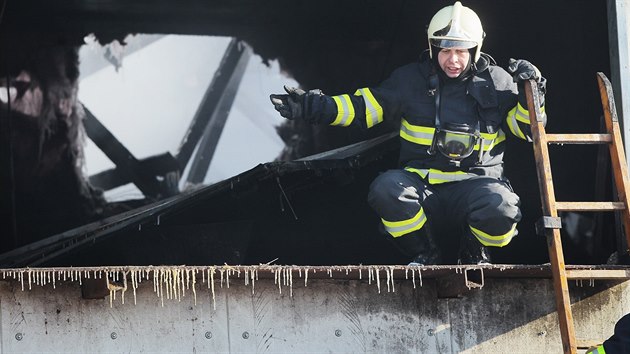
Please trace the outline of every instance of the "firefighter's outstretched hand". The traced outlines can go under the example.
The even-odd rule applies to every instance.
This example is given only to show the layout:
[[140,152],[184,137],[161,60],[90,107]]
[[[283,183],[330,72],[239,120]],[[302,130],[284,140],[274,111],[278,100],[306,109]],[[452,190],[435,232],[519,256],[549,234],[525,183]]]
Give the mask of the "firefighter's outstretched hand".
[[271,94],[270,97],[271,101],[275,108],[283,117],[291,120],[303,118],[304,95],[307,93],[303,90],[298,88],[284,86],[284,89],[288,94]]
[[509,60],[508,71],[512,76],[514,82],[525,81],[531,79],[538,81],[542,78],[542,76],[538,68],[528,61],[520,59],[516,60],[511,58]]

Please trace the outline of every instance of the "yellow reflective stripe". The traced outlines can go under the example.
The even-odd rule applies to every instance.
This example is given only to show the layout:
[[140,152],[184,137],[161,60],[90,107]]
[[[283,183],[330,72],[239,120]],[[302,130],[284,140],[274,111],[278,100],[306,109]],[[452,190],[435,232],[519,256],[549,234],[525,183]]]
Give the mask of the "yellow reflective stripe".
[[605,348],[604,348],[603,344],[599,346],[596,349],[590,353],[594,354],[606,354]]
[[399,237],[414,231],[418,230],[423,227],[427,219],[422,207],[421,207],[417,214],[413,217],[409,219],[400,221],[388,221],[384,219],[381,219],[386,231],[390,233],[394,237]]
[[[516,114],[515,116],[517,121],[530,125],[529,113],[528,110],[521,106],[520,103],[517,103],[517,109]],[[545,106],[541,106],[540,108],[541,113],[544,117],[545,113]]]
[[508,244],[511,240],[515,233],[516,228],[516,224],[515,222],[509,231],[502,235],[493,236],[486,233],[469,225],[472,232],[479,241],[485,246],[502,247]]
[[413,143],[430,146],[432,142],[435,129],[436,128],[430,127],[412,125],[403,118],[401,121],[400,136],[404,139]]
[[[489,151],[502,142],[506,139],[505,133],[501,130],[500,130],[496,133],[491,134],[487,133],[481,133],[481,137],[483,138],[484,142],[484,151]],[[480,143],[479,142],[474,148],[475,151],[479,151]]]
[[364,88],[356,91],[354,95],[359,95],[363,97],[365,102],[366,110],[366,124],[367,128],[371,128],[373,126],[382,122],[383,120],[383,109],[374,97],[372,93],[369,88]]
[[405,170],[420,175],[424,180],[428,175],[428,182],[431,184],[438,184],[457,181],[465,180],[469,179],[473,177],[477,177],[478,175],[461,171],[447,172],[436,169],[418,169],[409,167],[405,167]]
[[408,167],[403,168],[407,171],[418,174],[419,175],[424,179],[428,173],[430,171],[427,169],[419,169]]
[[528,110],[527,110],[518,103],[517,104],[517,108],[515,116],[516,120],[529,125],[530,123],[529,114]]
[[457,181],[466,180],[478,175],[461,171],[447,172],[442,171],[435,169],[430,169],[428,176],[429,176],[428,181],[431,184],[438,184]]
[[332,97],[336,104],[337,108],[337,115],[335,120],[329,125],[336,125],[347,126],[351,124],[354,119],[355,115],[354,108],[350,99],[349,95],[346,94],[338,96],[334,96]]
[[518,122],[516,117],[516,113],[518,105],[508,112],[507,121],[508,126],[512,134],[524,140],[528,140],[527,139],[526,137],[518,125]]

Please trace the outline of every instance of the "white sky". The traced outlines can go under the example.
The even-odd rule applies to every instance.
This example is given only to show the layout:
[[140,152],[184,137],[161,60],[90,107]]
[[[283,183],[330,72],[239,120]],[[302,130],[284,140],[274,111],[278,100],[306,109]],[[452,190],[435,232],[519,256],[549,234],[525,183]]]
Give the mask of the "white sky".
[[[89,76],[80,78],[79,99],[114,135],[135,157],[140,159],[170,151],[174,157],[186,131],[231,39],[226,37],[182,36],[168,35],[159,38],[146,46],[125,56],[118,73],[112,64],[105,65],[101,70],[93,71],[94,66],[103,61],[104,48],[94,43],[83,46],[80,52],[81,67],[82,71],[90,72]],[[209,184],[228,178],[252,168],[257,164],[272,161],[280,152],[284,144],[274,130],[284,120],[273,108],[268,98],[270,93],[281,93],[283,84],[297,86],[295,81],[282,75],[276,62],[272,62],[270,67],[265,66],[259,56],[251,56],[204,183]],[[87,175],[92,175],[115,166],[89,139],[85,150]],[[112,190],[105,195],[111,200],[141,198],[141,194],[132,184]],[[131,46],[148,38],[140,35],[127,39]]]

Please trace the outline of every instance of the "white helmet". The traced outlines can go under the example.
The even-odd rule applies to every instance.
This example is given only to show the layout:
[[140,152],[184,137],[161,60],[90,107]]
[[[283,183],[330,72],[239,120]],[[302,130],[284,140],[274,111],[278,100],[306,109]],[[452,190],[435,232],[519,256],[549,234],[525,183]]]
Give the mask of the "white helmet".
[[428,38],[430,55],[433,59],[432,46],[440,48],[461,48],[468,49],[476,47],[473,62],[477,62],[480,56],[482,43],[485,36],[480,19],[474,11],[469,8],[462,5],[458,0],[454,5],[445,7],[438,11],[432,18],[428,28]]

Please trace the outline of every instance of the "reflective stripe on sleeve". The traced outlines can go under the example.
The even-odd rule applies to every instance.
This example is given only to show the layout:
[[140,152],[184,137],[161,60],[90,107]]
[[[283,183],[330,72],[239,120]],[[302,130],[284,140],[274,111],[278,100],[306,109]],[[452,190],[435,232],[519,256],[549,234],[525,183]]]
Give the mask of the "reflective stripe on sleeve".
[[355,118],[355,111],[349,96],[350,95],[344,94],[345,95],[335,96],[332,97],[336,104],[337,108],[337,114],[336,119],[329,125],[338,126],[349,126]]
[[507,124],[512,134],[524,140],[528,140],[527,139],[525,135],[521,130],[518,124],[517,115],[517,111],[521,104],[517,104],[513,109],[508,112],[507,120]]
[[386,231],[394,237],[399,237],[417,230],[421,229],[425,223],[427,219],[422,207],[420,209],[416,215],[409,219],[400,221],[388,221],[384,219],[381,219]]
[[498,247],[502,247],[508,244],[511,240],[515,233],[516,229],[516,224],[515,222],[509,231],[502,235],[493,236],[486,233],[469,225],[470,228],[474,236],[479,240],[481,244],[485,246]]
[[373,126],[382,122],[383,120],[383,110],[381,106],[375,98],[369,88],[363,88],[356,91],[355,95],[364,97],[364,99],[366,110],[365,109],[366,119],[366,124],[367,128],[371,128]]

